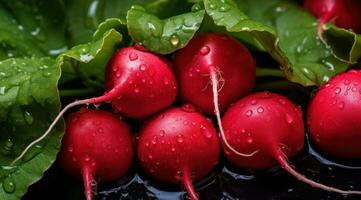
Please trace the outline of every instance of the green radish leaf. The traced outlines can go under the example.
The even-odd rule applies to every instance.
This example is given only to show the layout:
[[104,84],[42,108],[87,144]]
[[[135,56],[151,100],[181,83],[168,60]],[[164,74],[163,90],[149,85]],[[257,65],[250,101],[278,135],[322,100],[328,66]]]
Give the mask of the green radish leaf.
[[13,166],[9,165],[25,148],[28,144],[42,135],[49,125],[53,118],[58,112],[60,108],[60,101],[57,86],[58,81],[60,77],[60,69],[54,60],[49,58],[20,58],[16,59],[9,59],[4,61],[0,61],[0,162],[0,200],[20,200],[27,190],[29,186],[39,180],[55,160],[58,151],[60,147],[61,138],[64,132],[64,128],[62,122],[57,126],[48,137],[34,147],[19,161]]
[[339,28],[333,25],[328,24],[327,28],[325,29],[323,33],[323,37],[325,38],[327,44],[332,50],[335,55],[340,59],[346,62],[348,62],[352,64],[356,64],[357,62],[361,57],[361,35],[345,29]]
[[[119,23],[114,23],[114,20],[110,20],[105,22],[99,27],[101,27],[94,35],[94,40],[89,43],[76,46],[62,54],[58,58],[58,63],[62,70],[63,75],[66,74],[65,78],[68,80],[72,78],[80,77],[82,81],[85,86],[91,87],[99,89],[103,89],[103,85],[106,67],[109,60],[112,56],[118,47],[121,43],[122,39],[122,35],[117,31],[113,28],[118,28]],[[110,27],[110,30],[105,30]],[[66,80],[62,81],[66,83]]]
[[225,26],[228,31],[234,34],[235,33],[249,32],[264,48],[268,52],[279,62],[287,77],[290,81],[298,83],[304,86],[320,85],[338,73],[345,71],[348,67],[350,63],[342,61],[336,57],[330,49],[324,45],[318,37],[316,32],[318,21],[312,16],[293,2],[282,0],[260,0],[256,1],[246,0],[238,0],[237,3],[231,0],[204,0],[207,13],[212,17],[217,25]]
[[132,38],[135,42],[139,42],[148,49],[154,52],[162,54],[168,54],[173,52],[185,46],[190,40],[194,35],[199,28],[202,22],[205,13],[204,10],[182,14],[162,20],[155,16],[147,13],[142,7],[138,6],[134,6],[128,11],[127,18],[127,24],[129,33]]
[[88,42],[92,40],[92,35],[100,23],[109,18],[117,18],[123,21],[126,19],[127,12],[131,7],[133,5],[139,5],[144,6],[146,10],[150,13],[162,18],[168,17],[180,13],[186,12],[192,4],[188,3],[183,0],[75,0],[77,1],[66,0],[66,17],[70,23],[68,25],[68,29],[70,37],[70,45],[76,45]]
[[14,1],[8,0],[1,0],[0,5],[0,60],[2,60],[13,57],[36,56],[36,57],[49,56],[56,56],[67,49],[65,37],[64,5],[61,0],[48,1],[44,0],[31,1],[23,0]]

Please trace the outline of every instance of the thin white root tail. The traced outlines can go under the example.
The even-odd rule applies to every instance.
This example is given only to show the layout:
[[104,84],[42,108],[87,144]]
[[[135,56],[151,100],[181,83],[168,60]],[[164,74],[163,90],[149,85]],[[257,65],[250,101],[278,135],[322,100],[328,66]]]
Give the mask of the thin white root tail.
[[69,104],[62,109],[53,121],[44,134],[37,139],[30,143],[14,161],[12,161],[11,165],[13,165],[24,157],[25,154],[36,144],[40,142],[48,136],[52,130],[56,125],[63,115],[71,108],[79,105],[92,104],[104,102],[109,100],[113,97],[117,95],[118,91],[120,90],[123,85],[124,84],[118,84],[118,85],[113,88],[113,89],[101,96],[88,99],[80,100],[75,101]]
[[310,185],[310,186],[324,190],[329,192],[333,192],[338,193],[344,195],[349,195],[354,194],[361,195],[361,191],[343,190],[333,187],[321,184],[306,177],[298,172],[293,168],[290,166],[287,160],[287,157],[282,152],[277,155],[276,154],[276,158],[280,164],[283,169],[292,175],[300,181]]
[[69,104],[60,111],[59,113],[48,128],[44,134],[29,144],[22,152],[14,161],[12,161],[11,165],[14,165],[17,161],[21,160],[24,156],[33,146],[41,141],[49,135],[49,134],[56,125],[61,118],[64,114],[66,112],[71,108],[78,105],[81,105],[89,103],[89,99],[85,99],[85,100],[74,101],[74,102]]
[[258,150],[248,154],[242,153],[233,148],[228,142],[225,136],[225,135],[222,124],[221,119],[219,107],[218,92],[219,80],[218,81],[217,74],[218,76],[219,74],[220,78],[218,79],[222,80],[222,88],[224,84],[224,80],[221,78],[221,75],[220,71],[215,68],[217,67],[211,67],[210,73],[211,77],[212,86],[213,96],[214,110],[217,120],[217,122],[219,127],[221,138],[226,146],[234,153],[240,156],[245,157],[251,157],[258,153],[260,151]]

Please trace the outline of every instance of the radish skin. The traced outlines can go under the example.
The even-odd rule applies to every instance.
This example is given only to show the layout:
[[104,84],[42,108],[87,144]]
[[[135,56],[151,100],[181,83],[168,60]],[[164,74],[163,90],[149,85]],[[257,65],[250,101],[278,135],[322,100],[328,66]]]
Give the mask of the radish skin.
[[308,107],[307,123],[311,140],[312,140],[313,144],[322,151],[330,155],[342,158],[351,159],[357,159],[361,158],[361,132],[361,119],[360,115],[361,111],[361,70],[352,70],[339,75],[338,75],[325,84],[320,88],[312,99]]
[[255,64],[254,60],[249,52],[241,43],[227,35],[215,33],[209,33],[201,35],[195,36],[186,47],[177,52],[174,64],[176,73],[180,84],[180,96],[183,102],[192,104],[202,112],[208,114],[215,114],[220,131],[221,138],[224,142],[232,151],[238,155],[247,157],[252,156],[258,152],[256,151],[246,154],[237,151],[229,145],[225,137],[221,122],[221,113],[234,101],[247,94],[252,90],[255,80]]
[[164,183],[177,184],[182,184],[185,188],[189,196],[194,200],[200,199],[193,186],[192,181],[196,181],[206,176],[217,164],[219,160],[220,146],[216,131],[209,120],[194,110],[191,105],[185,105],[181,108],[171,108],[159,114],[145,124],[140,131],[138,145],[137,149],[139,162],[145,172],[155,179]]
[[301,109],[295,105],[285,97],[273,93],[265,92],[260,92],[248,96],[240,100],[231,107],[224,115],[222,119],[225,135],[229,142],[237,151],[246,152],[252,152],[259,149],[259,152],[251,157],[238,156],[225,145],[223,144],[223,151],[228,160],[234,165],[238,167],[257,170],[270,168],[277,163],[285,170],[299,180],[317,188],[331,192],[339,193],[344,195],[353,194],[361,194],[361,191],[347,191],[321,184],[309,179],[292,168],[288,162],[287,158],[294,156],[304,147],[304,128]]
[[65,171],[74,176],[82,176],[85,190],[85,195],[87,200],[93,200],[93,195],[92,184],[95,180],[94,177],[100,181],[114,181],[120,178],[127,172],[131,165],[134,155],[133,150],[132,137],[126,125],[118,117],[111,113],[99,110],[89,110],[82,107],[78,112],[72,113],[66,122],[66,132],[64,136],[61,150],[58,156],[58,163]]
[[32,147],[44,139],[56,125],[61,118],[70,108],[81,105],[98,104],[110,101],[114,109],[124,116],[136,119],[143,119],[150,116],[159,111],[171,105],[175,100],[178,90],[177,82],[171,68],[171,64],[162,57],[147,51],[143,48],[136,45],[135,47],[129,47],[120,49],[113,57],[108,64],[106,74],[105,87],[106,91],[104,95],[88,99],[78,100],[69,104],[62,109],[43,135],[29,144],[25,149],[12,163],[13,165],[22,158],[28,151]]
[[219,86],[218,84],[219,107],[220,113],[224,112],[229,105],[241,97],[251,92],[254,85],[256,73],[255,62],[252,56],[247,49],[239,42],[228,35],[215,33],[207,33],[196,36],[189,42],[187,46],[179,50],[175,55],[174,66],[176,75],[179,82],[180,92],[180,97],[184,103],[188,103],[193,105],[203,113],[214,115],[214,110],[213,93],[211,77],[212,73],[212,68],[217,71]]
[[361,14],[361,1],[357,0],[305,0],[303,6],[309,11],[316,17],[320,18],[320,20],[317,31],[320,38],[322,39],[323,28],[326,23],[330,21],[334,22],[336,26],[347,29],[351,29],[356,32],[361,34],[361,20],[360,22]]

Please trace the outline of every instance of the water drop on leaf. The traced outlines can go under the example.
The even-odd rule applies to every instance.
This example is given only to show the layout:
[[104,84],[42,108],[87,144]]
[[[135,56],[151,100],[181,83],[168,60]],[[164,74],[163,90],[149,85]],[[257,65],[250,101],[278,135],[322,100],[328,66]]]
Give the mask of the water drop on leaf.
[[2,186],[5,192],[8,193],[13,193],[15,190],[15,184],[13,180],[9,175],[8,177],[3,180],[3,182]]
[[173,35],[170,37],[170,41],[171,45],[176,46],[174,47],[178,46],[179,42],[180,42],[179,37],[177,35]]

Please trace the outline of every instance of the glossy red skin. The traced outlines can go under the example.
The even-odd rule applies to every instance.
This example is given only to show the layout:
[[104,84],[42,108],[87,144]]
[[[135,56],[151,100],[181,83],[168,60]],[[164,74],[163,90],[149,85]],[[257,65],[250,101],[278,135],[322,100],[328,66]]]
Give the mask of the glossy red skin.
[[335,77],[328,83],[322,86],[309,104],[307,118],[309,133],[314,144],[323,151],[331,155],[346,158],[361,158],[361,71],[352,70]]
[[304,0],[304,7],[312,13],[315,17],[321,18],[327,14],[329,16],[329,20],[333,21],[337,26],[348,29],[352,29],[356,32],[361,33],[361,0]]
[[[232,103],[241,97],[251,92],[255,81],[255,62],[248,50],[239,42],[228,35],[215,33],[208,33],[195,36],[186,47],[183,48],[176,53],[174,64],[176,75],[180,85],[180,96],[183,102],[192,104],[201,111],[207,114],[214,114],[214,109],[212,87],[210,79],[210,71],[212,66],[219,68],[225,81],[223,86],[219,93],[219,105],[221,113]],[[205,54],[201,51],[209,46],[209,53]]]
[[140,132],[137,151],[139,161],[146,173],[158,180],[167,183],[181,183],[181,177],[183,169],[187,168],[192,176],[192,180],[196,181],[205,176],[216,166],[219,160],[220,146],[216,131],[211,122],[193,109],[170,108],[156,116],[142,127]]
[[95,180],[104,181],[113,181],[118,179],[126,173],[130,167],[133,159],[134,153],[131,135],[126,124],[121,121],[117,116],[109,112],[98,110],[89,110],[84,108],[70,115],[66,122],[66,132],[62,141],[62,147],[59,156],[59,163],[68,173],[76,176],[80,176],[83,165],[90,165],[94,174]]
[[165,108],[172,104],[177,96],[178,88],[176,79],[172,71],[170,63],[162,57],[140,48],[129,47],[120,49],[113,57],[110,61],[107,68],[106,75],[105,88],[108,91],[120,83],[122,87],[119,90],[118,94],[111,101],[114,108],[124,116],[136,119],[140,119],[148,117]]
[[255,93],[243,98],[229,108],[225,113],[222,119],[223,126],[226,137],[231,146],[240,152],[245,153],[251,153],[259,149],[259,152],[250,157],[242,157],[237,155],[231,151],[224,145],[222,145],[223,151],[228,160],[233,164],[241,168],[254,169],[266,169],[271,167],[277,162],[274,156],[278,156],[280,148],[284,152],[287,157],[291,157],[298,153],[304,146],[304,127],[302,117],[302,110],[285,97],[277,94],[266,92],[259,93]]

